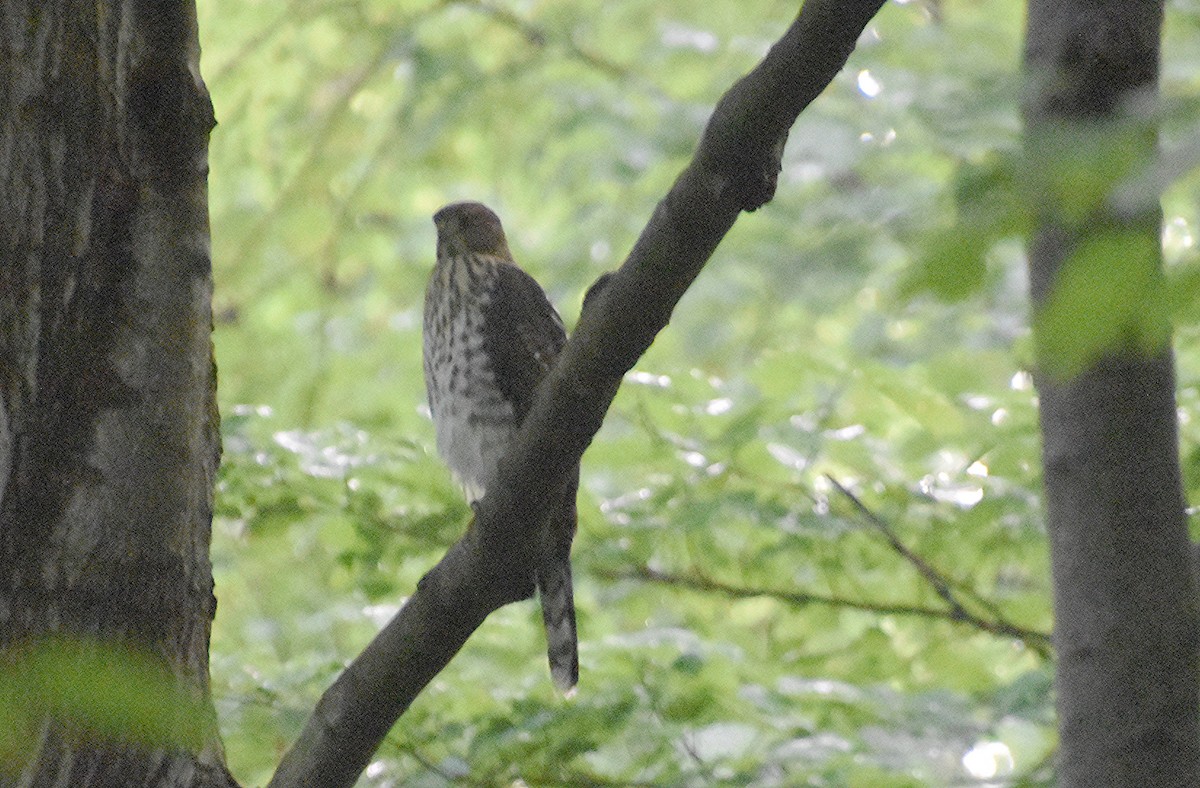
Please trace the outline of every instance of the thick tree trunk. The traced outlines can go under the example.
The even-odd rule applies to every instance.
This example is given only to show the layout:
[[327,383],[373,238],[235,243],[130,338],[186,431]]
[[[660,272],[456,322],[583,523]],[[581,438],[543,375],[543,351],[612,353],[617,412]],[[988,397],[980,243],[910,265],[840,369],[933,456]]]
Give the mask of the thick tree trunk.
[[1179,786],[1200,784],[1196,587],[1191,571],[1178,457],[1173,367],[1168,320],[1161,312],[1160,212],[1153,188],[1132,185],[1155,157],[1154,101],[1157,84],[1162,3],[1151,0],[1030,0],[1027,34],[1028,102],[1026,106],[1028,173],[1038,223],[1029,249],[1044,452],[1046,500],[1052,553],[1062,786]]
[[201,80],[194,6],[191,2],[44,0],[8,0],[0,5],[0,688],[0,785],[229,785],[208,686],[208,640],[215,603],[208,555],[213,485],[219,451],[211,328],[206,178],[211,105]]

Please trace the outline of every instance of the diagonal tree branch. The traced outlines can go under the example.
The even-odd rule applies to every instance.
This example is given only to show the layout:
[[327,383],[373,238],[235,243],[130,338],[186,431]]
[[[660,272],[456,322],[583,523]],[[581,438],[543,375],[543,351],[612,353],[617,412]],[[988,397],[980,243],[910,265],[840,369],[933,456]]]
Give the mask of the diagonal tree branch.
[[826,478],[843,497],[847,499],[864,520],[871,525],[883,535],[893,550],[910,563],[948,605],[953,614],[965,617],[966,611],[951,590],[949,583],[938,571],[934,569],[921,557],[908,548],[899,538],[891,526],[868,507],[852,492],[830,474],[824,474]]
[[825,89],[847,61],[863,29],[885,0],[807,0],[795,21],[754,70],[737,82],[718,102],[693,159],[658,206],[624,264],[591,290],[577,328],[539,393],[469,531],[423,579],[400,611],[325,693],[294,746],[285,756],[270,786],[351,786],[389,729],[431,679],[444,667],[489,613],[526,595],[537,526],[543,522],[554,490],[563,482],[597,432],[623,378],[666,325],[675,306],[742,211],[753,211],[772,199],[786,135],[801,111]]

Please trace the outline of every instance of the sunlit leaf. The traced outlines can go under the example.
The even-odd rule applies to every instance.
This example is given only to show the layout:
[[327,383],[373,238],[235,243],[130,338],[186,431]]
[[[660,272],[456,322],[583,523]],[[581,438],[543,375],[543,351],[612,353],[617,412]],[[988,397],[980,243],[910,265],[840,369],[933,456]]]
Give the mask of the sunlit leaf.
[[1115,233],[1087,239],[1065,260],[1049,295],[1036,313],[1034,322],[1038,364],[1048,374],[1061,378],[1069,378],[1082,372],[1106,355],[1128,353],[1151,355],[1160,351],[1170,339],[1169,307],[1160,268],[1157,244],[1140,233]]
[[87,737],[149,747],[180,748],[196,752],[212,732],[208,727],[199,689],[181,687],[174,672],[160,659],[137,649],[117,643],[59,637],[21,645],[0,670],[0,718],[8,722],[0,739],[0,754],[16,754],[33,740],[27,737],[47,717]]

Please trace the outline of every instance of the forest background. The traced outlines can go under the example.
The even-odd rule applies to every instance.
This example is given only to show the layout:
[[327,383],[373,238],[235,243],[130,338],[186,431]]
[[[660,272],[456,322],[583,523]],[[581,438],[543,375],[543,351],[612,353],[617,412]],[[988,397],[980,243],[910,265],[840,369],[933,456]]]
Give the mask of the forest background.
[[[401,720],[363,779],[366,784],[729,783],[945,784],[1046,777],[1054,750],[1048,558],[1042,511],[1018,171],[1022,3],[964,1],[889,3],[868,28],[848,66],[792,129],[775,201],[737,224],[622,389],[584,463],[575,561],[582,664],[579,696],[563,702],[548,679],[536,606],[515,604],[493,615]],[[212,638],[213,689],[231,769],[246,785],[265,782],[325,688],[460,533],[470,513],[433,450],[420,363],[420,303],[433,256],[432,212],[449,200],[481,199],[502,214],[517,259],[541,281],[570,326],[588,284],[620,261],[693,148],[716,98],[763,55],[796,11],[795,2],[241,2],[199,0],[202,66],[219,119],[210,150],[216,333],[225,452],[212,543],[219,608]],[[1200,171],[1181,165],[1164,196],[1164,250],[1175,316],[1185,488],[1192,502],[1200,486],[1200,345],[1196,325]],[[1200,1],[1168,2],[1164,40],[1162,141],[1168,162],[1194,160],[1200,111]]]

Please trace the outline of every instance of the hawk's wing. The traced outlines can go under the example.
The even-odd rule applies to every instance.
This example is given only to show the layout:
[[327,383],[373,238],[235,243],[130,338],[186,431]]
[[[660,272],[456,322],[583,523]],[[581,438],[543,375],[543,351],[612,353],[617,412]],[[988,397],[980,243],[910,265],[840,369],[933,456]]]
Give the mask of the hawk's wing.
[[[491,362],[496,386],[512,405],[518,425],[528,415],[537,388],[553,364],[566,341],[565,330],[560,318],[535,280],[515,265],[503,264],[497,267],[497,279],[484,312],[485,330],[484,351]],[[576,497],[579,475],[578,465],[565,486],[559,491],[560,503],[551,512],[544,530],[536,576],[547,639],[547,650],[552,676],[561,690],[570,693],[578,680],[578,647],[570,561],[569,557],[576,526]]]
[[536,389],[554,362],[566,341],[566,333],[561,320],[538,283],[527,273],[515,265],[501,264],[496,267],[497,280],[484,312],[485,329],[483,350],[492,365],[496,385],[505,399],[512,403],[518,424],[524,420],[532,404]]

